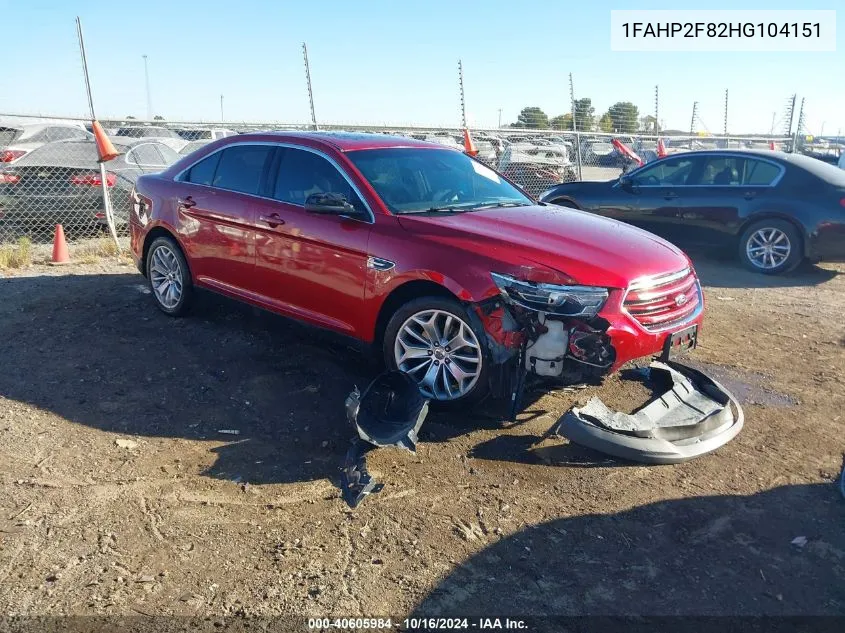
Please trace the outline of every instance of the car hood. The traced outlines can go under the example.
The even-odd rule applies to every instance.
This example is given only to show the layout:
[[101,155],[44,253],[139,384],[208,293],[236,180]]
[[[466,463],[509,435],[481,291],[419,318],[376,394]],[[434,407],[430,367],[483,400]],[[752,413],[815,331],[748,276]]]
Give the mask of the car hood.
[[403,228],[423,239],[438,242],[448,247],[472,251],[489,259],[500,260],[502,267],[516,267],[533,264],[548,267],[571,278],[575,283],[623,289],[633,280],[645,276],[678,271],[689,265],[689,261],[681,250],[657,236],[627,224],[584,212],[552,206],[530,206],[528,207],[487,209],[446,216],[403,215],[398,219]]

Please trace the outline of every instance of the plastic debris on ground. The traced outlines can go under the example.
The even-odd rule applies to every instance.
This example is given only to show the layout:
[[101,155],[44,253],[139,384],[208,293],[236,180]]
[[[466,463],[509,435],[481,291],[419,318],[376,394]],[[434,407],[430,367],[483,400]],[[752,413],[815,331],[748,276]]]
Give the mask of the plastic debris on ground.
[[592,397],[584,407],[574,407],[557,422],[550,432],[566,437],[575,443],[613,456],[644,463],[667,464],[683,462],[711,452],[727,443],[738,434],[744,424],[744,414],[736,398],[716,381],[699,371],[676,362],[655,362],[648,367],[650,378],[664,381],[670,388],[631,415],[611,410],[597,397]]
[[347,398],[345,405],[347,418],[358,433],[347,453],[341,472],[341,486],[344,500],[354,509],[367,495],[378,492],[384,486],[373,481],[366,467],[366,454],[375,447],[400,447],[415,453],[419,429],[428,414],[429,400],[424,397],[413,379],[400,371],[388,371],[378,375],[362,393],[355,388]]

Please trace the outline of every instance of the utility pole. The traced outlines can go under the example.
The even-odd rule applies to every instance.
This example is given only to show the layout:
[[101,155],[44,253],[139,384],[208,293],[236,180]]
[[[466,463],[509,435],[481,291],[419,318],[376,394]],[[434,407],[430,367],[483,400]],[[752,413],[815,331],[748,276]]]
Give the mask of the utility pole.
[[224,116],[223,103],[224,99],[224,95],[220,94],[220,110],[221,122],[225,122]]
[[502,108],[499,108],[498,111],[498,128],[496,129],[501,129],[501,122]]
[[144,61],[145,83],[146,90],[147,112],[147,119],[152,121],[153,115],[150,86],[149,76],[148,69],[148,57],[145,53],[142,57]]
[[725,91],[724,120],[724,124],[723,133],[726,138],[728,134],[728,107],[729,99],[728,101],[729,92],[727,88]]
[[461,112],[462,126],[465,130],[467,128],[467,124],[465,102],[464,84],[463,79],[462,61],[459,58],[458,62],[459,86]]
[[303,42],[302,46],[303,52],[306,76],[307,88],[309,99],[312,125],[314,130],[318,130],[315,113],[314,103],[309,64],[308,60],[306,44]]
[[772,121],[770,129],[770,135],[773,135],[774,133],[775,124],[776,120],[776,112],[773,112],[772,119]]
[[693,146],[693,142],[692,138],[694,134],[695,130],[695,124],[697,116],[697,111],[698,103],[696,100],[693,105],[690,127],[690,150]]
[[654,108],[655,130],[655,134],[659,136],[660,127],[658,123],[659,121],[659,88],[656,84],[655,89],[655,103]]
[[819,136],[820,138],[823,137],[825,124],[827,122],[823,121],[821,125],[821,128]]
[[796,103],[797,95],[793,94],[788,103],[787,108],[787,125],[785,129],[785,136],[792,137],[792,131],[794,112]]
[[574,85],[572,73],[569,74],[571,109],[572,121],[576,152],[576,156],[579,181],[583,180],[582,169],[581,141],[577,129],[575,106]]

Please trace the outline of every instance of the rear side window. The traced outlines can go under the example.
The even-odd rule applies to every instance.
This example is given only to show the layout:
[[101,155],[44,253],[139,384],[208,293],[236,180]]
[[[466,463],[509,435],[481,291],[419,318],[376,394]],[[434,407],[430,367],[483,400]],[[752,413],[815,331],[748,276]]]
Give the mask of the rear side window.
[[250,194],[258,194],[262,175],[265,166],[273,148],[269,146],[255,145],[236,145],[223,150],[212,182],[212,186],[233,191]]
[[126,163],[133,164],[140,166],[164,166],[165,164],[155,145],[150,143],[139,145],[132,149],[126,158]]
[[751,186],[766,186],[771,185],[780,173],[780,168],[774,164],[764,161],[746,159],[746,171],[743,184]]
[[707,157],[704,162],[704,168],[699,177],[697,183],[686,183],[689,184],[709,185],[722,186],[737,186],[741,184],[745,158],[730,156],[715,156],[711,157]]
[[222,152],[216,152],[192,166],[185,175],[183,181],[202,185],[211,186]]

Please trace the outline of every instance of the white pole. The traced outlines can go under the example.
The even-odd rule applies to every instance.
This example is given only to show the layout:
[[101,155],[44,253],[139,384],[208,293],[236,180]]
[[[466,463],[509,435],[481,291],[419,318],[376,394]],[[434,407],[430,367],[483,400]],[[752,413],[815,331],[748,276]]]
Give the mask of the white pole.
[[[119,253],[121,249],[117,236],[108,187],[106,167],[104,162],[99,162],[105,214],[108,227]],[[92,122],[96,119],[94,109],[86,56],[85,52],[81,21],[79,17],[76,18],[78,36],[86,88]]]

